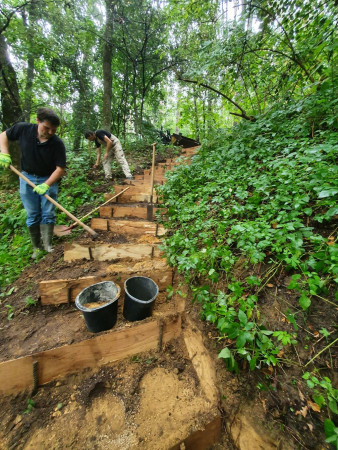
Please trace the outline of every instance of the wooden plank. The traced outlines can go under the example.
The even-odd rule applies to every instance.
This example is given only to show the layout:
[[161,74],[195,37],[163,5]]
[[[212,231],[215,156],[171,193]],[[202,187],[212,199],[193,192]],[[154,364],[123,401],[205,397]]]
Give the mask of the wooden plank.
[[37,361],[39,386],[55,379],[59,379],[69,374],[88,368],[96,367],[146,351],[157,348],[161,329],[163,330],[162,340],[164,343],[179,336],[181,332],[181,315],[172,315],[165,318],[162,322],[155,320],[135,325],[130,328],[114,331],[94,337],[90,339],[12,360],[0,363],[0,394],[6,395],[33,388],[33,373],[32,368],[33,362]]
[[147,219],[147,208],[144,206],[137,205],[129,206],[120,205],[116,204],[117,205],[112,207],[112,217],[133,217],[138,218]]
[[[142,205],[135,205],[129,206],[128,204],[124,205],[115,204],[112,208],[112,217],[117,218],[129,217],[134,218],[144,219],[148,219],[147,206],[146,204]],[[153,217],[155,217],[155,212],[156,212],[158,208],[154,207],[153,210]]]
[[[163,177],[166,171],[166,170],[162,168],[158,169],[155,168],[154,174],[155,178],[162,177]],[[151,169],[148,169],[144,171],[144,173],[143,177],[146,178],[146,176],[150,176],[151,174]]]
[[[164,182],[166,181],[166,179],[165,175],[159,175],[155,174],[154,179],[154,184],[156,179],[157,183]],[[151,178],[151,174],[149,175],[145,174],[144,177],[144,183],[147,183]]]
[[109,227],[109,224],[108,220],[110,219],[98,218],[92,218],[91,221],[91,228],[95,230],[108,231]]
[[91,245],[69,244],[65,244],[64,255],[64,261],[74,261],[83,258],[84,253],[88,255],[87,259],[103,261],[130,258],[138,260],[143,258],[162,257],[162,252],[157,247],[157,245],[152,243],[149,244],[145,243],[136,243],[132,244],[103,244]]
[[[150,202],[150,182],[148,186],[144,185],[140,186],[130,186],[130,189],[111,202],[113,203],[119,203],[142,202]],[[126,188],[124,185],[117,185],[113,187],[117,193]],[[153,189],[153,202],[156,203],[157,201],[157,195],[155,189]],[[107,200],[113,196],[112,192],[104,194],[104,198]]]
[[89,248],[88,246],[84,246],[76,243],[65,243],[64,246],[64,261],[70,261],[80,259],[84,259],[91,260]]
[[[145,189],[150,189],[150,184],[148,178],[145,182],[145,180],[128,180],[126,181],[130,181],[129,185],[140,186],[144,186]],[[156,180],[158,179],[154,180],[154,184],[163,184],[163,180]]]
[[155,222],[146,221],[124,220],[120,220],[108,219],[108,226],[109,230],[118,232],[119,233],[137,235],[143,235],[162,236],[165,234],[165,230],[163,226],[159,225]]
[[105,207],[101,207],[99,210],[100,217],[112,217],[112,206],[103,206]]
[[167,266],[163,260],[152,260],[144,261],[133,266],[126,265],[118,263],[110,265],[106,270],[107,276],[91,276],[74,279],[46,280],[39,283],[39,287],[41,300],[40,301],[42,306],[68,303],[69,301],[74,302],[76,297],[84,288],[96,283],[103,281],[113,281],[121,287],[122,296],[124,292],[124,282],[132,276],[150,276],[154,282],[158,285],[160,293],[165,291],[168,286],[172,284],[172,276],[173,272],[171,268]]
[[[100,217],[107,218],[112,218],[110,217],[118,218],[129,217],[141,219],[148,219],[147,208],[147,204],[137,204],[129,205],[127,204],[121,205],[117,203],[112,206],[105,206],[100,209]],[[155,213],[158,208],[153,207],[153,218]]]
[[122,234],[132,235],[137,236],[142,235],[159,236],[163,236],[166,232],[163,226],[159,225],[155,222],[136,220],[130,220],[97,218],[93,218],[91,221],[91,228],[95,230],[113,231]]
[[118,245],[110,244],[101,244],[91,248],[91,255],[94,260],[104,261],[108,261],[116,259],[120,259],[129,258],[135,259],[150,258],[154,253],[153,246],[148,244],[122,244]]
[[161,293],[166,290],[168,286],[172,284],[173,272],[172,268],[168,267],[165,260],[161,259],[153,259],[151,260],[142,261],[130,266],[128,266],[118,263],[113,264],[107,267],[106,271],[108,275],[108,278],[120,285],[122,290],[126,279],[132,276],[146,276],[151,278],[158,286]]
[[48,305],[53,304],[55,305],[64,303],[68,303],[68,301],[75,301],[76,296],[86,287],[99,282],[107,280],[105,277],[95,276],[89,276],[87,277],[83,277],[76,279],[70,279],[52,280],[42,281],[39,283],[39,287],[41,299],[41,305]]
[[[126,195],[123,194],[119,197],[120,201],[115,203],[134,203],[145,202],[150,203],[151,199],[150,193],[144,193],[146,192],[142,193]],[[157,196],[156,194],[153,198],[153,202],[157,204]]]

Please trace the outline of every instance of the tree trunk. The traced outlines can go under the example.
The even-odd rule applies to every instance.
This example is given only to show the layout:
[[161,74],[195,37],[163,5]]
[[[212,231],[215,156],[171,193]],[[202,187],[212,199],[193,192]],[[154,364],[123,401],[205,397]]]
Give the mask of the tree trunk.
[[194,107],[195,125],[195,138],[198,142],[200,138],[199,123],[198,113],[197,102],[197,94],[195,89],[194,88],[193,93]]
[[29,23],[27,26],[26,18],[23,14],[23,22],[26,28],[28,47],[27,62],[26,79],[26,83],[24,95],[23,106],[23,117],[25,122],[30,122],[31,111],[32,107],[32,94],[34,78],[34,67],[35,69],[34,61],[35,59],[33,51],[34,46],[34,42],[36,14],[36,3],[37,2],[33,1],[27,5],[29,16]]
[[132,82],[132,95],[133,99],[134,119],[134,130],[137,137],[138,137],[140,131],[139,128],[139,119],[137,101],[136,82],[137,73],[136,68],[134,65],[133,79]]
[[103,62],[103,84],[104,88],[103,93],[103,103],[102,120],[104,129],[110,132],[111,128],[112,118],[112,65],[113,47],[112,40],[114,28],[113,21],[115,4],[113,0],[105,0],[106,8],[106,21],[104,37]]
[[87,72],[89,55],[85,54],[80,67],[77,61],[75,61],[71,68],[73,79],[77,81],[77,88],[79,96],[74,105],[73,116],[74,135],[73,144],[73,150],[77,151],[80,149],[83,137],[83,134],[86,129],[92,129],[90,118],[90,113],[93,107],[93,95],[92,88],[90,84],[89,77]]
[[[7,49],[7,44],[3,35],[0,35],[0,81],[1,103],[2,112],[1,119],[3,129],[7,128],[16,122],[22,120],[22,112],[16,75],[15,71],[11,63]],[[13,164],[20,168],[20,151],[19,146],[16,144],[10,147]]]

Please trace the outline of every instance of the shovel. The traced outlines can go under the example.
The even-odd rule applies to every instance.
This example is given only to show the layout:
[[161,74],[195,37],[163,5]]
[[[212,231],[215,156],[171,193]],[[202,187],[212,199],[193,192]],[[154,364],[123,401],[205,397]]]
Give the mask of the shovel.
[[[78,219],[47,194],[44,194],[44,197],[52,203],[58,208],[66,214],[75,222],[79,225],[81,226],[89,233],[93,236],[93,238],[97,237],[98,235],[95,231],[85,224]],[[25,181],[32,187],[34,188],[37,186],[32,182],[24,175],[13,166],[9,164],[9,168],[16,174]]]

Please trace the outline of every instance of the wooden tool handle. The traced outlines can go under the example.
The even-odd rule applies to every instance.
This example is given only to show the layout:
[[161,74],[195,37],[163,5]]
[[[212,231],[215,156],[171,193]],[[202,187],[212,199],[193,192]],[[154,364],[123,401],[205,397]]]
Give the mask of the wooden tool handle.
[[[91,234],[92,236],[97,237],[97,233],[95,231],[85,224],[78,219],[47,194],[44,194],[44,197],[52,203],[58,208],[66,214],[75,222],[84,228],[87,232]],[[37,186],[32,182],[24,175],[13,166],[11,165],[8,167],[21,178],[28,183],[31,187],[35,188]]]
[[[115,195],[108,200],[91,211],[79,219],[81,221],[92,214],[93,213],[103,206],[107,204],[120,195],[129,189],[130,189],[130,186],[128,186],[120,192]],[[77,224],[77,222],[75,222],[68,227],[70,229],[74,228]]]
[[153,203],[153,194],[154,180],[155,162],[155,149],[156,143],[153,143],[152,146],[153,146],[152,163],[151,179],[150,192],[150,203]]

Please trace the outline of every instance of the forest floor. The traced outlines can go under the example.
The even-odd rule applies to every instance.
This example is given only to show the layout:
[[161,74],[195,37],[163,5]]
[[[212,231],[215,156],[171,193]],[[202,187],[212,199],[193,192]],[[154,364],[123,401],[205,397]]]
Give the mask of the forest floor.
[[[222,437],[213,449],[326,449],[323,425],[325,415],[311,399],[310,393],[301,379],[305,364],[325,347],[325,338],[319,334],[319,328],[326,327],[331,332],[332,308],[324,302],[315,303],[308,315],[306,324],[297,331],[298,346],[285,350],[283,367],[268,367],[252,372],[242,364],[238,374],[227,372],[223,360],[216,358],[223,345],[213,326],[199,319],[199,304],[192,304],[188,294],[186,300],[182,326],[186,333],[196,330],[200,334],[202,342],[211,358],[210,371],[214,371],[215,379],[210,374],[210,391],[202,384],[182,336],[165,344],[161,350],[152,350],[96,369],[87,369],[40,387],[34,395],[22,393],[2,397],[0,415],[0,449],[60,449],[64,448],[129,449],[170,449],[190,432],[202,428],[219,414],[222,419]],[[81,312],[72,304],[53,306],[40,306],[39,301],[39,281],[95,275],[107,276],[108,262],[82,260],[66,262],[63,257],[64,244],[69,241],[86,242],[86,235],[78,233],[74,236],[54,237],[55,250],[24,270],[21,275],[8,289],[13,291],[5,300],[10,307],[1,305],[0,325],[1,331],[0,358],[2,362],[91,338],[92,334],[86,328]],[[283,313],[297,303],[294,293],[288,290],[289,276],[281,272],[277,278],[271,280],[262,293],[260,307],[268,329],[292,332],[292,325]],[[321,368],[321,375],[326,375],[336,382],[337,369],[332,348],[316,357],[316,366]],[[173,306],[165,293],[160,293],[153,315],[158,316],[172,310]],[[99,232],[98,242],[123,243],[126,237],[109,232]],[[130,326],[124,318],[120,304],[116,329],[124,329]],[[112,184],[102,181],[101,192],[109,192]],[[217,402],[210,401],[213,388],[217,393]],[[255,267],[256,275],[267,270],[263,266]],[[92,172],[89,176],[103,178],[100,172]],[[242,271],[242,266],[238,265],[235,270]]]

